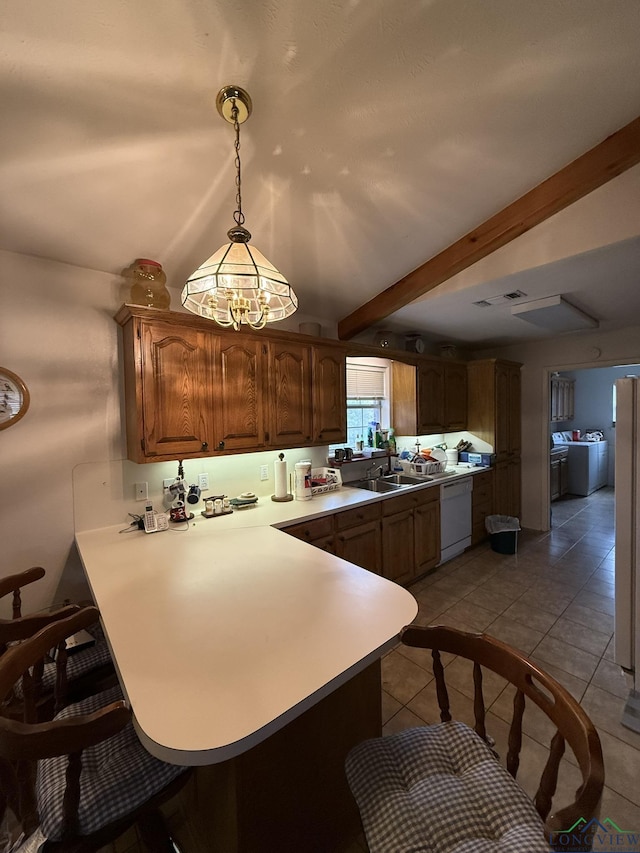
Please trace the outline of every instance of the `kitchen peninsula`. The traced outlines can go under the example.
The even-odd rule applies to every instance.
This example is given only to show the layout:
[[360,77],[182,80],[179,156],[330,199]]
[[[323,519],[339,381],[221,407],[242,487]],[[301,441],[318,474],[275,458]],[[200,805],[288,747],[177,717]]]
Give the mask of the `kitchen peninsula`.
[[[379,657],[394,644],[397,633],[417,615],[417,605],[411,594],[397,585],[273,528],[274,514],[295,514],[296,506],[265,503],[218,520],[200,519],[183,531],[119,534],[122,525],[78,532],[75,539],[115,659],[123,690],[132,707],[140,740],[151,753],[169,762],[201,766],[196,795],[198,815],[211,850],[262,851],[266,835],[278,839],[279,850],[328,851],[357,825],[357,815],[343,776],[344,755],[356,742],[381,733]],[[297,512],[317,513],[371,500],[353,488],[297,504]]]

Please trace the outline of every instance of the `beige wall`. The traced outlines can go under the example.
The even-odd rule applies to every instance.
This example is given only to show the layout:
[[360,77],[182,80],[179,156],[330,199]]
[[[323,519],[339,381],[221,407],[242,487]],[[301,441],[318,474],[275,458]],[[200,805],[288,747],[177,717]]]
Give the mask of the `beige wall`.
[[[88,593],[74,545],[74,513],[73,482],[99,470],[101,464],[126,458],[122,412],[122,387],[118,347],[119,329],[112,317],[127,296],[120,276],[0,251],[0,364],[18,374],[30,390],[31,402],[27,415],[12,427],[0,432],[0,460],[2,507],[0,512],[1,574],[6,575],[38,564],[46,568],[47,576],[24,593],[25,613],[67,597],[76,599]],[[137,465],[124,462],[124,494],[104,496],[108,486],[98,480],[94,495],[84,490],[75,506],[81,523],[103,515],[107,524],[126,522],[128,511],[140,511],[141,504],[133,502],[133,481],[146,480],[157,509],[161,509],[161,478],[176,476],[176,463]],[[259,483],[258,466],[268,464],[271,473],[274,452],[191,462],[185,465],[188,478],[207,470],[213,485],[233,494],[250,489],[265,495],[272,493],[273,481]],[[288,461],[312,457],[315,465],[326,452],[316,448],[314,452],[299,450],[289,454]],[[297,330],[297,321],[320,319],[295,315],[288,327]],[[172,308],[179,308],[179,293],[172,290]],[[324,334],[330,334],[330,326],[323,325]],[[7,613],[6,602],[0,612]]]
[[522,503],[521,522],[524,527],[540,530],[549,529],[549,431],[548,382],[549,372],[553,370],[570,370],[578,368],[614,366],[640,363],[640,325],[612,332],[595,332],[560,335],[547,341],[518,345],[474,353],[474,357],[501,357],[522,363]]
[[47,576],[24,595],[28,610],[51,602],[66,564],[74,565],[73,534],[72,469],[79,462],[115,458],[123,455],[117,346],[117,326],[112,318],[119,302],[119,280],[109,274],[51,262],[36,258],[3,252],[0,256],[0,274],[3,281],[0,314],[0,363],[22,377],[31,394],[30,410],[21,421],[0,433],[0,468],[3,480],[0,540],[3,544],[1,574],[7,574],[40,564],[47,569]]

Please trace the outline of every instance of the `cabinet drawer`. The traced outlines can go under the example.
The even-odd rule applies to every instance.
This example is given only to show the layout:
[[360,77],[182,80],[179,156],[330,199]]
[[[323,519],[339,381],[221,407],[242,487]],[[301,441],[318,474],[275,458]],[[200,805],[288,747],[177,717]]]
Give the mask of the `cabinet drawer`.
[[331,536],[333,533],[333,515],[321,518],[312,520],[285,528],[285,532],[299,539],[306,541],[311,542],[322,537]]
[[376,503],[371,505],[366,505],[339,513],[335,517],[337,530],[342,530],[368,522],[375,521],[380,518],[380,504]]
[[429,488],[409,492],[396,496],[388,498],[382,502],[382,516],[387,517],[403,511],[410,510],[428,503],[434,502],[439,500],[439,488]]

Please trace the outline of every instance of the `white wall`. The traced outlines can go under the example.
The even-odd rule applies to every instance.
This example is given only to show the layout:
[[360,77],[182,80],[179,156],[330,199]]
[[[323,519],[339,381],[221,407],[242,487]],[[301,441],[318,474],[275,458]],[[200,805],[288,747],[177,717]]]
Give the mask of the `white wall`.
[[[40,564],[47,570],[46,578],[24,591],[25,612],[68,598],[77,599],[87,592],[74,544],[74,512],[73,489],[74,469],[96,471],[102,463],[126,458],[122,410],[122,386],[118,350],[119,328],[113,318],[127,293],[119,276],[12,253],[0,252],[0,364],[21,376],[32,396],[29,411],[18,423],[0,432],[0,470],[2,478],[2,509],[0,514],[1,574],[6,575]],[[260,464],[271,464],[276,455],[271,452],[187,464],[187,475],[208,469],[215,484],[234,494],[250,488],[261,494],[271,493],[273,480],[260,484],[257,472]],[[139,511],[141,504],[134,503],[130,483],[136,480],[150,481],[150,494],[159,509],[161,501],[160,478],[175,476],[177,464],[137,466],[123,461],[125,493],[110,497],[121,507],[123,523],[128,510]],[[327,452],[316,448],[313,452],[300,450],[290,453],[290,461],[313,456],[314,464]],[[83,520],[92,494],[82,493]],[[179,293],[172,291],[172,308],[178,308]],[[105,505],[104,496],[96,496],[96,508]]]
[[573,371],[568,375],[575,380],[575,416],[568,429],[580,429],[582,433],[590,429],[600,429],[608,443],[608,485],[614,485],[616,431],[612,423],[612,390],[615,380],[629,374],[640,374],[640,365],[628,365],[624,367],[597,368]]
[[640,325],[610,332],[594,332],[559,335],[551,340],[476,352],[473,357],[501,357],[522,363],[522,501],[521,522],[524,527],[540,530],[549,530],[549,374],[555,370],[564,372],[589,367],[614,366],[640,363]]

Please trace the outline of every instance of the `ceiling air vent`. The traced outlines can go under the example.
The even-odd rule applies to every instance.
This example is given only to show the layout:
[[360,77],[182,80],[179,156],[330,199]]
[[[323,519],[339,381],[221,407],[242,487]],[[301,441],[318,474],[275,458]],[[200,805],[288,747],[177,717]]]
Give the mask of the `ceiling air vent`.
[[489,307],[493,305],[514,301],[526,296],[527,294],[521,291],[517,290],[508,293],[474,302],[473,304],[480,307]]

